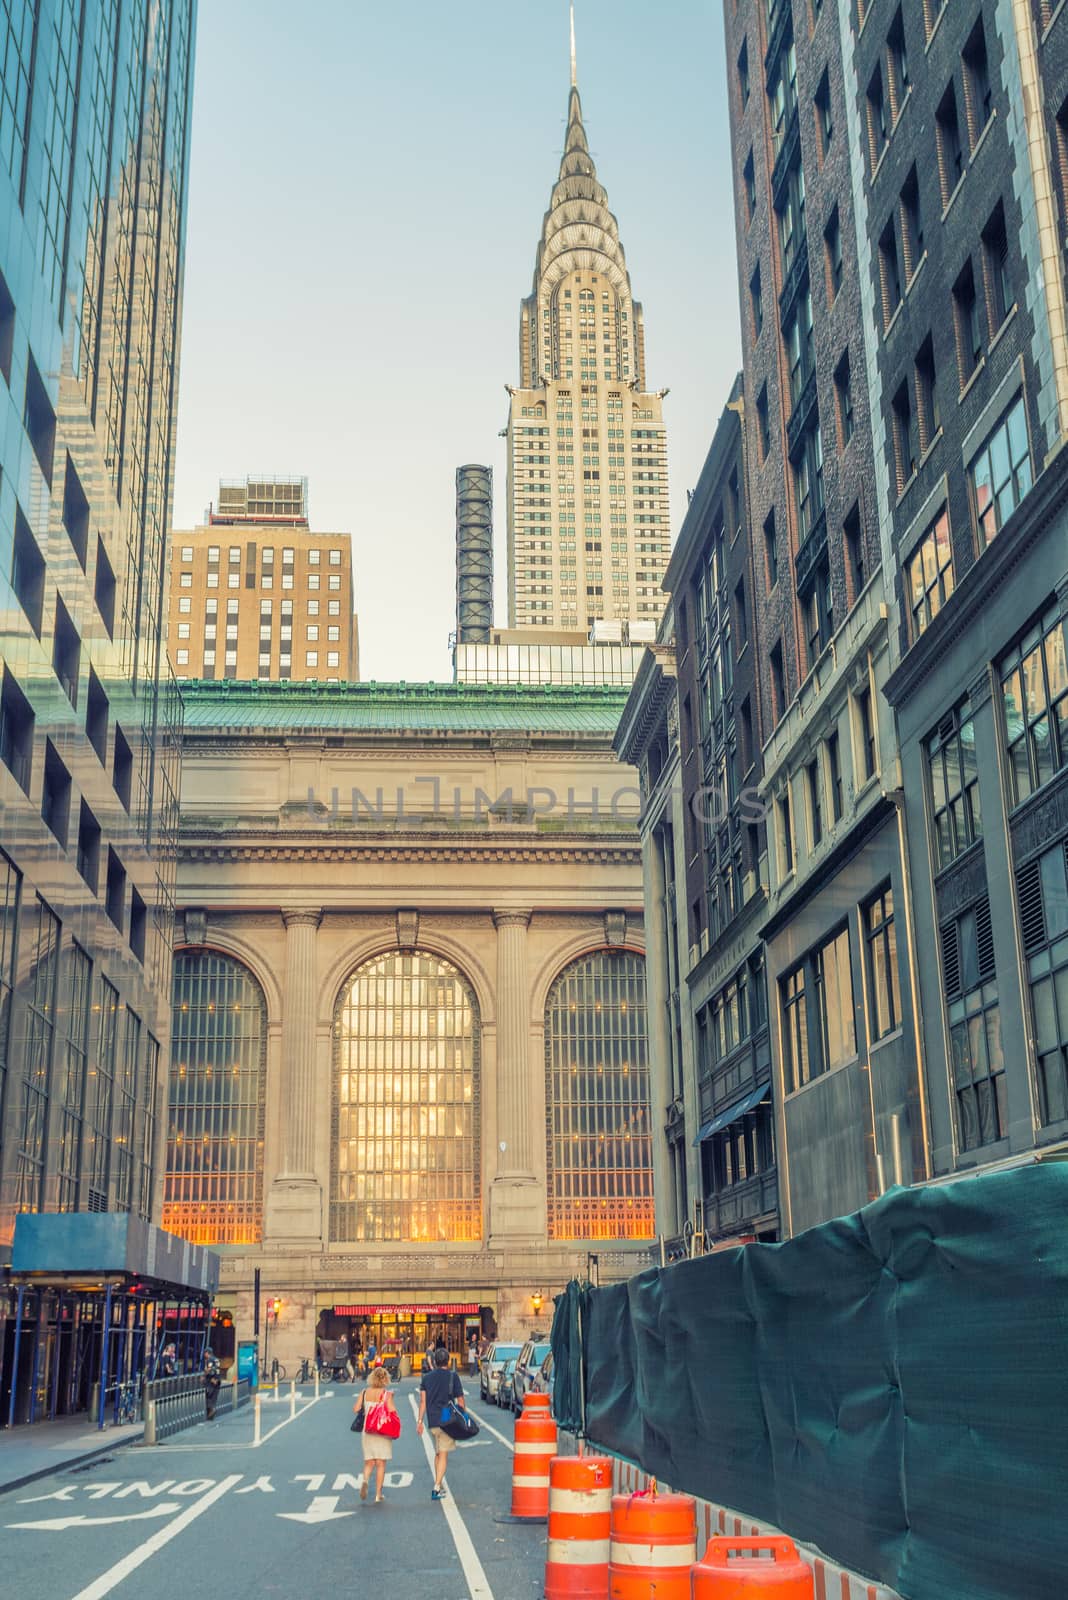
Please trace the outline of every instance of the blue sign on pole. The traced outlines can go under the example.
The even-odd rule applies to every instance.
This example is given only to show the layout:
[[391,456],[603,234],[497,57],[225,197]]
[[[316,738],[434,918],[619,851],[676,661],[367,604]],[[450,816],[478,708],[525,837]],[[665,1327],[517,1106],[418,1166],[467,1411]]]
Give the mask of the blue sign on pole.
[[255,1390],[258,1386],[258,1350],[257,1341],[253,1340],[238,1341],[237,1350],[237,1376],[239,1381],[248,1380],[251,1388]]

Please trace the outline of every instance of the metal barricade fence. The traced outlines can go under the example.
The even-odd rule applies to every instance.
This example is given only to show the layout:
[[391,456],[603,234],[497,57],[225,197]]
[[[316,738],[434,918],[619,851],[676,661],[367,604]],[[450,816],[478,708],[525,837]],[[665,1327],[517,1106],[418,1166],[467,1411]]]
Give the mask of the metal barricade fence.
[[198,1422],[205,1420],[206,1412],[204,1374],[199,1373],[152,1381],[145,1387],[145,1425],[144,1444],[153,1444]]
[[251,1386],[249,1380],[241,1379],[235,1384],[224,1380],[220,1388],[216,1406],[216,1416],[238,1409],[249,1401],[251,1397]]

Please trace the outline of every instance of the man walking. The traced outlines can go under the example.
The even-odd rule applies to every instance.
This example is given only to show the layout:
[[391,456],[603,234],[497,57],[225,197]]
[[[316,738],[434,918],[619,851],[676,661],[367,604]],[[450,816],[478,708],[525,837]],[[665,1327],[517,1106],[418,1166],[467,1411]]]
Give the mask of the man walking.
[[449,1357],[447,1349],[443,1346],[434,1350],[432,1369],[423,1372],[420,1388],[420,1403],[416,1433],[422,1434],[425,1422],[430,1428],[435,1447],[433,1500],[442,1500],[447,1492],[444,1483],[448,1454],[453,1449],[455,1441],[440,1427],[442,1411],[449,1402],[466,1411],[466,1405],[461,1382],[457,1373],[448,1369]]

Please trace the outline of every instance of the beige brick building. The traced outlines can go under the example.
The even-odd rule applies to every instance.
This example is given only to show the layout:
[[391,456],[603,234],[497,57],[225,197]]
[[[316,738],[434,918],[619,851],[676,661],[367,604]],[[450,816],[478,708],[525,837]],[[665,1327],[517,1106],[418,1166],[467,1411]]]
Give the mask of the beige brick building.
[[210,509],[205,526],[171,534],[168,653],[178,678],[354,681],[358,679],[358,628],[355,614],[350,534],[313,532],[308,525],[306,479],[257,479],[221,483],[218,507]]
[[660,583],[668,561],[670,540],[666,445],[661,393],[646,393],[643,309],[633,296],[618,228],[590,155],[573,71],[565,149],[538,246],[532,293],[521,305],[519,387],[511,388],[508,427],[508,618],[510,627],[585,629],[596,619],[657,621],[664,607]]

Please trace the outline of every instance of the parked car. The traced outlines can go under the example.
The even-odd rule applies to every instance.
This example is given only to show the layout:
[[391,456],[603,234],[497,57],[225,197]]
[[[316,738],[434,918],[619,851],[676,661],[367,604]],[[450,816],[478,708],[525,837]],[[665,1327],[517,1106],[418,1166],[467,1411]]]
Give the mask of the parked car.
[[535,1373],[532,1381],[531,1388],[534,1392],[547,1393],[551,1399],[553,1392],[553,1355],[551,1349]]
[[522,1408],[523,1399],[528,1390],[533,1387],[533,1377],[552,1348],[547,1340],[528,1340],[523,1346],[518,1357],[513,1387],[513,1410],[518,1414]]
[[500,1407],[511,1410],[513,1405],[514,1385],[514,1376],[516,1368],[516,1358],[512,1357],[506,1361],[498,1383],[496,1402]]
[[521,1346],[517,1343],[508,1343],[496,1342],[487,1350],[480,1367],[480,1395],[483,1400],[496,1400],[500,1376],[508,1359],[519,1357]]

